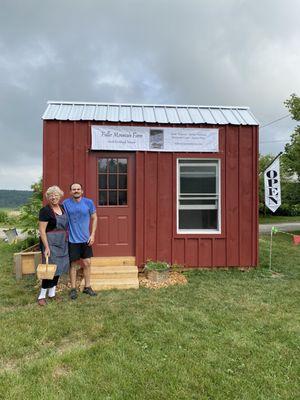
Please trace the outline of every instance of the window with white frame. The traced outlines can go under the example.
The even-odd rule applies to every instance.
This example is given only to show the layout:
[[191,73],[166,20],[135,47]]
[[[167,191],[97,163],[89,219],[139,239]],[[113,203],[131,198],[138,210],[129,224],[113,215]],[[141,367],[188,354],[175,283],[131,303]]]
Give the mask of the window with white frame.
[[205,159],[179,159],[177,171],[177,225],[179,233],[220,233],[220,161],[215,159],[211,160]]

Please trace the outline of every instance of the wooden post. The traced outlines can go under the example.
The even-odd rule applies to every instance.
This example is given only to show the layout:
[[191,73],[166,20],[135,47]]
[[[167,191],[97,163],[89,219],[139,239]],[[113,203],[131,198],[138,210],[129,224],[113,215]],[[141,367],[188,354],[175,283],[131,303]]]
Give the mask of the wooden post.
[[16,278],[18,280],[22,278],[22,262],[21,255],[20,253],[16,253],[15,255],[14,253],[14,262]]

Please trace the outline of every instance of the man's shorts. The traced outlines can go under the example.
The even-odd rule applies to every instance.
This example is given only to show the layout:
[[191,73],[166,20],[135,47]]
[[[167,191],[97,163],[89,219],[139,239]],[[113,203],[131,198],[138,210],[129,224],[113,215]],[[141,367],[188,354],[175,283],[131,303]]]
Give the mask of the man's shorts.
[[92,247],[90,246],[86,243],[70,243],[69,241],[69,256],[70,262],[76,261],[80,259],[84,259],[93,257]]

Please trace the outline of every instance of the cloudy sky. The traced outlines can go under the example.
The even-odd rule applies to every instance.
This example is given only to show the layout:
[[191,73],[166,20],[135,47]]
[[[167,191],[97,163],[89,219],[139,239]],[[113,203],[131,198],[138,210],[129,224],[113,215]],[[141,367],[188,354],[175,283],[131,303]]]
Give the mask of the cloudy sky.
[[[209,105],[232,105],[249,106],[262,126],[289,114],[282,103],[293,93],[300,95],[300,26],[299,22],[300,0],[76,0],[0,0],[0,189],[26,189],[42,175],[42,116],[48,100],[184,104]],[[260,152],[276,154],[283,149],[296,123],[287,117],[260,130]]]

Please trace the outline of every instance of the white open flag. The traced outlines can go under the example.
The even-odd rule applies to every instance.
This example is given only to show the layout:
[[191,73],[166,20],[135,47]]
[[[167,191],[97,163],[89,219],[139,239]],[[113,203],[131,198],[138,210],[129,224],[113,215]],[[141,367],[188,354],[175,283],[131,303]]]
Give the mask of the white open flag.
[[280,153],[264,172],[265,197],[265,204],[273,213],[280,207],[281,203],[281,197],[280,174],[280,162],[279,164],[280,157]]

